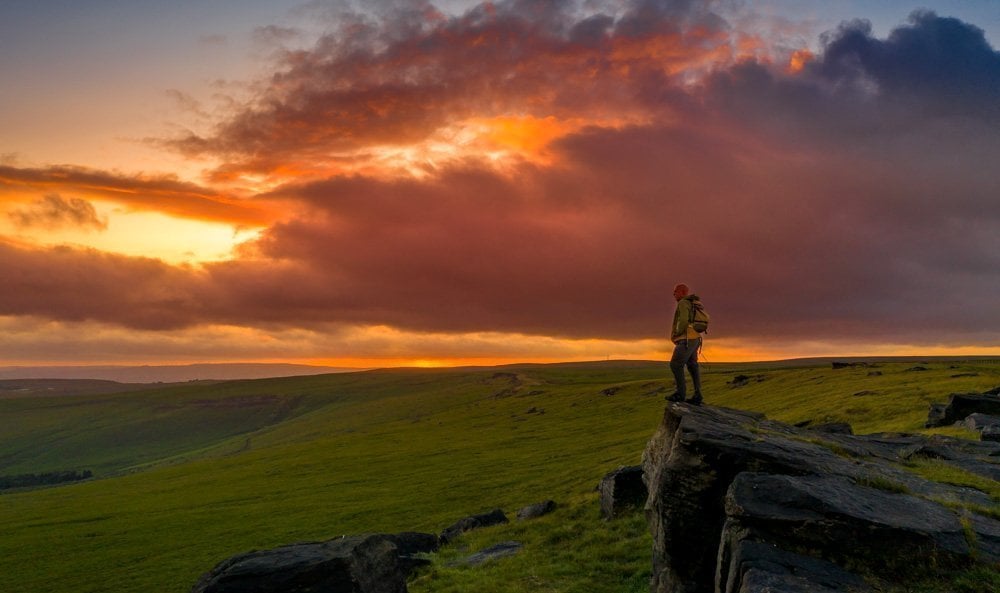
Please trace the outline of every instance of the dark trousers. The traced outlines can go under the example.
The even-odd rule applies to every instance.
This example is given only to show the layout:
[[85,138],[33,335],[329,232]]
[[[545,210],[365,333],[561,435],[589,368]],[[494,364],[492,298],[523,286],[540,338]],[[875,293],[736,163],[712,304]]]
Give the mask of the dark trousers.
[[695,397],[701,397],[700,369],[698,362],[698,351],[703,341],[700,337],[696,339],[682,340],[676,343],[670,363],[670,367],[674,376],[676,385],[676,391],[681,397],[686,398],[686,383],[684,373],[685,365],[691,375]]

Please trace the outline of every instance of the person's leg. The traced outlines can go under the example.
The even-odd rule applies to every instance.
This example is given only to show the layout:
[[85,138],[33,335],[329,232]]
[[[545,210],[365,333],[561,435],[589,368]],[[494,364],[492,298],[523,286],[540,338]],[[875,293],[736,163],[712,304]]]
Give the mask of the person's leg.
[[690,355],[686,364],[688,370],[691,375],[694,389],[694,395],[691,401],[699,404],[702,400],[702,394],[700,378],[700,367],[698,359],[698,352],[701,342],[701,338],[694,340],[690,340]]
[[686,396],[686,383],[684,375],[684,370],[688,354],[686,339],[676,343],[670,362],[670,367],[675,380],[675,392],[666,399],[673,401],[683,401]]

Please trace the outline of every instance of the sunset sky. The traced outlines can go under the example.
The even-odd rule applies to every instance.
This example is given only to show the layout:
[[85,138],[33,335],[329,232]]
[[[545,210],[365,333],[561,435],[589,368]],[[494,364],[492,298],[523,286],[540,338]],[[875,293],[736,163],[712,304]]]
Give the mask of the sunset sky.
[[993,0],[879,1],[517,0],[513,1],[183,0],[10,0],[0,8],[0,365],[292,362],[364,367],[668,357],[673,284],[687,282],[713,315],[704,353],[710,362],[828,355],[1000,355],[1000,4]]

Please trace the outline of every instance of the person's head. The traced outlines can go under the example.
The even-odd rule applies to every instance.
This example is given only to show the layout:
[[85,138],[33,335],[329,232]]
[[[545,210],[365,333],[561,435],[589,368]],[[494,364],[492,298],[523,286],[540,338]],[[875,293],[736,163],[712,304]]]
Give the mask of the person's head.
[[673,292],[674,298],[678,301],[685,297],[689,295],[690,291],[688,285],[681,283],[675,286]]

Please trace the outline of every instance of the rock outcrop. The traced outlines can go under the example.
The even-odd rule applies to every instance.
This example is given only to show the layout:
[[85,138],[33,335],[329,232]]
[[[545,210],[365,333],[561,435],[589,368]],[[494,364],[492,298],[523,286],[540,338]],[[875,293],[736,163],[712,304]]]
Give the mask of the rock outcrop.
[[547,500],[542,502],[536,503],[522,508],[517,511],[516,516],[519,521],[534,519],[548,514],[554,511],[557,506],[554,500]]
[[873,365],[866,362],[850,362],[834,361],[830,364],[834,370],[849,368],[866,368]]
[[1000,434],[1000,387],[984,393],[955,394],[949,395],[949,402],[945,404],[931,404],[925,427],[945,426],[961,422],[971,429],[980,432],[982,441],[997,441]]
[[646,501],[648,492],[643,476],[643,468],[639,466],[624,466],[605,474],[598,486],[602,514],[604,518],[610,520],[625,510],[642,508]]
[[439,537],[442,544],[447,544],[451,542],[461,534],[471,530],[502,524],[509,523],[508,519],[501,509],[496,509],[492,511],[464,518],[458,521],[444,530]]
[[479,551],[468,557],[452,563],[451,566],[478,566],[490,561],[515,555],[522,549],[523,543],[516,541],[504,541]]
[[644,510],[654,539],[652,593],[748,593],[754,591],[834,591],[865,590],[857,573],[894,581],[918,567],[959,567],[978,561],[994,562],[1000,552],[996,536],[1000,521],[969,510],[994,504],[990,496],[981,491],[928,481],[902,469],[902,464],[916,456],[931,456],[985,476],[1000,471],[1000,445],[939,437],[893,434],[859,436],[811,431],[768,420],[762,415],[720,408],[670,404],[643,457],[644,476],[650,493]]
[[978,431],[982,431],[988,428],[1000,426],[1000,416],[983,414],[978,412],[969,415],[964,419],[963,424],[971,430]]
[[962,421],[971,414],[978,413],[988,415],[1000,415],[1000,397],[995,393],[997,389],[986,393],[954,394],[950,395],[948,404],[931,404],[931,408],[926,425],[928,427],[945,426]]
[[[489,512],[464,518],[444,530],[440,536],[426,533],[375,534],[345,536],[321,542],[298,543],[262,551],[253,551],[226,559],[202,576],[191,593],[388,593],[407,593],[406,580],[413,570],[430,562],[421,555],[437,551],[442,544],[450,543],[466,531],[509,522],[502,510],[496,509]],[[502,542],[463,560],[460,564],[473,566],[517,553],[521,548],[520,542]],[[523,508],[524,518],[533,518],[554,510],[556,504],[550,500]]]
[[406,593],[406,578],[415,567],[423,563],[415,554],[436,551],[439,539],[432,534],[404,533],[349,536],[321,542],[299,543],[268,550],[245,553],[225,560],[203,576],[193,588],[192,593],[310,593],[320,591],[335,593]]
[[738,544],[726,549],[726,558],[720,558],[720,569],[718,591],[734,592],[789,593],[832,593],[840,591],[849,591],[853,593],[866,593],[872,590],[861,577],[849,572],[830,562],[786,551],[772,545],[742,538]]

